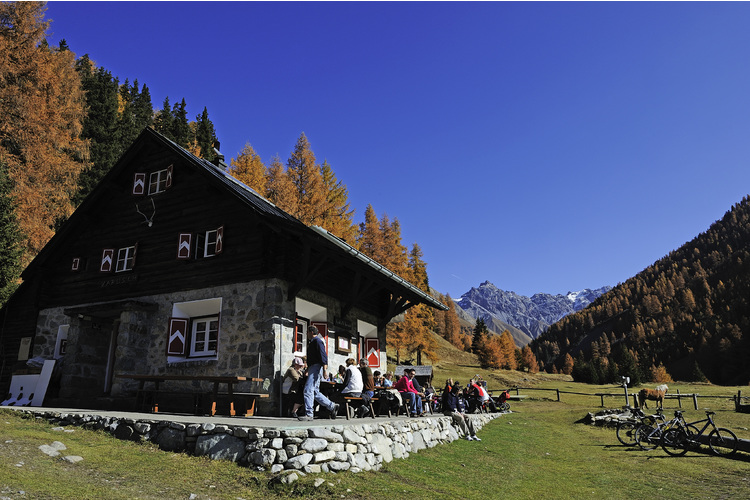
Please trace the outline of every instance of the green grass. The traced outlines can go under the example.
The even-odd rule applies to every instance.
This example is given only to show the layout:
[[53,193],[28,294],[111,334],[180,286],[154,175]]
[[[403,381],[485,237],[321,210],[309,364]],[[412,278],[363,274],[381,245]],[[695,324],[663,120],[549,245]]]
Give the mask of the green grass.
[[[513,412],[490,423],[479,433],[482,442],[459,441],[412,454],[407,460],[395,460],[377,472],[330,474],[303,477],[292,486],[272,485],[270,473],[257,472],[230,463],[159,451],[151,445],[119,441],[104,433],[77,428],[71,433],[55,432],[47,422],[21,417],[13,411],[0,411],[0,497],[32,499],[189,499],[281,498],[392,498],[429,499],[454,498],[481,499],[503,497],[518,499],[617,498],[745,498],[750,490],[750,454],[739,453],[735,460],[690,451],[685,457],[670,457],[660,450],[645,452],[619,445],[613,430],[574,423],[600,407],[600,398],[565,394],[558,403],[553,391],[530,391],[528,400],[512,403]],[[722,400],[714,399],[717,424],[733,429],[740,438],[750,439],[750,415],[736,413]],[[541,380],[539,386],[573,392],[616,392],[612,386],[590,386],[571,382]],[[69,448],[62,453],[82,456],[85,460],[75,465],[40,453],[37,446],[58,440]],[[737,388],[675,384],[684,392],[726,395],[736,393]],[[685,410],[688,418],[694,421],[705,414],[692,409],[692,401]],[[326,479],[321,488],[312,487],[316,478]],[[666,412],[670,413],[677,402],[667,401]]]

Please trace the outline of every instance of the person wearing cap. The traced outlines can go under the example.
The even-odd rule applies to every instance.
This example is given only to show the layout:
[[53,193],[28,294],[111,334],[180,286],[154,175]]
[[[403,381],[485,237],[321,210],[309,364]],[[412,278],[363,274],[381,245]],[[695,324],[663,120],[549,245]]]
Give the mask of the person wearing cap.
[[290,366],[285,374],[282,389],[284,395],[285,407],[289,409],[288,414],[292,417],[297,417],[297,410],[304,404],[303,399],[303,392],[300,386],[304,375],[304,360],[299,357],[295,357]]
[[323,376],[323,372],[327,368],[328,358],[323,338],[318,333],[317,329],[314,325],[309,327],[307,332],[308,338],[307,352],[308,376],[305,383],[303,395],[304,397],[305,415],[299,416],[297,420],[304,421],[312,421],[314,417],[314,406],[316,402],[328,409],[330,418],[335,419],[339,409],[339,404],[334,403],[328,399],[325,395],[320,392],[320,383]]

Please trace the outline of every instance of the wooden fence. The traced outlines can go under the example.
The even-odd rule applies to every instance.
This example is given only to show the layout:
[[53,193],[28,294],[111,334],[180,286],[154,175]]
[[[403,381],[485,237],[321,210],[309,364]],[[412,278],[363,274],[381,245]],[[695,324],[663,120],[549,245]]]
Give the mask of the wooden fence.
[[[622,398],[626,406],[638,407],[637,396],[637,391],[632,393],[623,389],[623,393],[585,393],[569,391],[563,391],[559,389],[551,389],[527,387],[514,387],[509,390],[514,391],[517,397],[521,390],[526,391],[543,391],[554,392],[557,401],[562,401],[562,395],[566,394],[584,396],[599,397],[601,402],[601,406],[605,408],[605,397],[609,397]],[[683,400],[692,401],[694,409],[699,410],[699,398],[710,399],[716,399],[733,400],[738,411],[743,406],[742,401],[748,399],[742,395],[740,390],[737,395],[720,396],[710,395],[702,395],[695,393],[682,394],[678,389],[675,394],[666,394],[665,399],[677,400],[679,408],[683,408]],[[492,392],[501,392],[499,391],[489,391]]]

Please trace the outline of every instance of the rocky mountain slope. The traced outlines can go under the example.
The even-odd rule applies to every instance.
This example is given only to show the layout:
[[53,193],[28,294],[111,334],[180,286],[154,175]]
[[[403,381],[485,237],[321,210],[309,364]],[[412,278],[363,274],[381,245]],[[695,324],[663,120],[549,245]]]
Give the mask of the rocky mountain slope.
[[531,297],[519,295],[511,291],[503,291],[490,282],[485,282],[463,294],[457,304],[463,312],[475,319],[482,317],[491,331],[500,333],[507,328],[516,340],[516,344],[522,346],[541,335],[548,327],[569,314],[582,310],[601,295],[609,291],[611,287],[607,286],[593,290],[587,289],[577,292],[570,292],[565,295],[553,295],[539,292]]

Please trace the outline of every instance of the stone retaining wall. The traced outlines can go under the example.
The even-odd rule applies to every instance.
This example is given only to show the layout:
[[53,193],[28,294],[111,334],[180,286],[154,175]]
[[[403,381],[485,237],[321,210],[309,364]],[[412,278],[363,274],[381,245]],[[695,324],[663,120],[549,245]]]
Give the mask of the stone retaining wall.
[[[105,430],[120,439],[155,443],[164,451],[186,452],[193,455],[233,461],[241,465],[278,473],[284,471],[301,471],[305,473],[337,472],[348,470],[353,472],[377,470],[385,463],[406,458],[412,453],[461,438],[450,417],[439,416],[409,419],[389,420],[310,427],[266,428],[244,426],[218,425],[212,423],[188,424],[159,420],[138,420],[90,415],[77,413],[39,412],[24,411],[29,414],[47,420],[50,424],[62,426],[72,425],[94,430]],[[502,414],[469,415],[477,431],[490,421]]]

